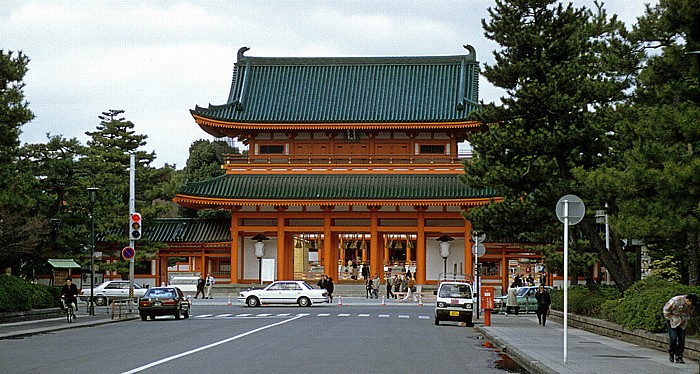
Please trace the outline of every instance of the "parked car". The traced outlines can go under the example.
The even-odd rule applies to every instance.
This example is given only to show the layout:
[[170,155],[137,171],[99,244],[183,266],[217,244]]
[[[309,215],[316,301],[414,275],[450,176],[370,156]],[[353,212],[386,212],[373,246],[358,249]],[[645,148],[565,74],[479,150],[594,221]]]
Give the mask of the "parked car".
[[466,282],[447,281],[441,283],[436,291],[434,292],[436,296],[435,313],[434,319],[435,325],[439,325],[440,321],[451,321],[464,322],[468,326],[473,326],[473,308],[474,300],[471,285]]
[[175,319],[179,319],[183,316],[188,319],[191,306],[191,302],[178,287],[153,287],[148,290],[139,302],[139,314],[142,321],[146,321],[149,316],[153,320],[157,316],[173,315]]
[[303,281],[276,281],[262,289],[250,289],[245,291],[241,291],[237,300],[244,303],[250,307],[260,306],[262,304],[297,304],[303,307],[309,306],[315,303],[325,303],[329,301],[328,294],[325,289],[315,289]]
[[[536,312],[537,306],[537,302],[535,298],[539,286],[527,286],[525,287],[519,287],[516,294],[519,307],[519,313],[523,313]],[[506,313],[506,301],[507,295],[498,297],[494,299],[494,313]],[[553,288],[549,285],[544,288],[551,293]]]
[[[110,281],[106,281],[99,285],[94,287],[94,303],[99,306],[106,306],[112,300],[127,300],[129,297],[129,282],[124,280],[114,280]],[[134,284],[134,291],[133,298],[139,298],[143,297],[147,289]],[[89,301],[90,297],[90,287],[86,287],[81,290],[79,297],[82,301]]]

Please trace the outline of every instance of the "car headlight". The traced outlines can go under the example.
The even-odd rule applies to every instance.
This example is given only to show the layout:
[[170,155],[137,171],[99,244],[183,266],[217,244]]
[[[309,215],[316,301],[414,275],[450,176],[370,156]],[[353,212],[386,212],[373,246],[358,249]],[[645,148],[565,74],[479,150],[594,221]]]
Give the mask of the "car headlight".
[[464,305],[464,309],[472,309],[472,304],[470,303],[465,303]]
[[437,307],[440,308],[444,308],[446,307],[446,303],[444,302],[437,302]]

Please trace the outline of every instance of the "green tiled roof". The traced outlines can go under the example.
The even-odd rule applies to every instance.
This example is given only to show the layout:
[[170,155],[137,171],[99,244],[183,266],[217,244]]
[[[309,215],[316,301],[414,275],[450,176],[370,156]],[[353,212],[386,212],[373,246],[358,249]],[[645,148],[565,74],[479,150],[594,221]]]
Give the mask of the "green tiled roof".
[[230,226],[231,222],[230,219],[199,219],[177,218],[170,218],[166,219],[155,219],[150,226],[144,222],[144,236],[151,241],[168,242],[223,242],[231,240]]
[[232,84],[227,104],[205,108],[197,106],[191,113],[213,120],[246,123],[337,123],[448,122],[465,121],[471,111],[477,109],[479,65],[475,58],[475,53],[472,48],[469,54],[452,56],[313,58],[271,58],[242,56],[247,48],[242,48],[235,66]]
[[343,200],[356,199],[369,200],[376,199],[380,200],[451,199],[484,198],[497,196],[492,189],[473,189],[461,182],[458,175],[444,174],[433,175],[429,174],[323,174],[319,175],[301,174],[296,175],[282,174],[226,174],[209,180],[187,184],[179,191],[179,195],[195,196],[205,198],[273,200]]

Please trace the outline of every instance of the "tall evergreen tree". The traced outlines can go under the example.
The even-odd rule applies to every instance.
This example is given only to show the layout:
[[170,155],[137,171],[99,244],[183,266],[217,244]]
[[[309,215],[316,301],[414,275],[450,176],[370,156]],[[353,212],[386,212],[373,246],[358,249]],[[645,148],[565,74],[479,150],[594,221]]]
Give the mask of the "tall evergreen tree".
[[[623,24],[614,17],[609,17],[601,5],[594,10],[566,5],[554,0],[497,0],[495,7],[489,9],[490,20],[482,21],[486,37],[497,42],[502,49],[494,52],[496,65],[485,65],[484,75],[491,83],[506,90],[507,95],[501,99],[501,104],[487,104],[474,117],[484,124],[483,131],[468,138],[474,149],[474,161],[465,164],[464,181],[474,187],[494,186],[505,202],[476,208],[467,213],[476,227],[492,236],[544,243],[555,243],[561,240],[561,226],[555,215],[556,202],[562,196],[570,193],[580,195],[590,211],[603,208],[609,197],[599,195],[587,196],[582,181],[587,173],[608,162],[610,122],[608,114],[614,105],[625,99],[624,91],[630,87],[629,77],[637,66],[638,56],[624,38],[626,31]],[[596,231],[595,217],[591,214],[573,229],[581,233],[572,237],[585,237],[589,243],[578,247],[594,250],[619,287],[623,290],[634,284],[635,274],[617,234],[613,231],[610,251],[605,248],[605,242]]]

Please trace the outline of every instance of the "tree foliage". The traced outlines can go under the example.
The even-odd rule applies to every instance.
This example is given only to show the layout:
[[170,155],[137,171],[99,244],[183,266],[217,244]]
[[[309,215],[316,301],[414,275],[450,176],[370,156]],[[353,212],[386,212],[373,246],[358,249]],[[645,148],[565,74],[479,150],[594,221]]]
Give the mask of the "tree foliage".
[[[470,135],[468,139],[474,148],[474,159],[465,165],[464,181],[474,187],[495,187],[504,202],[475,208],[467,214],[476,227],[495,236],[506,235],[534,242],[561,243],[561,227],[555,216],[556,201],[562,196],[571,193],[581,195],[589,210],[601,209],[610,197],[602,195],[587,196],[583,181],[588,172],[608,163],[611,123],[609,114],[617,103],[623,101],[639,57],[625,39],[626,33],[624,26],[615,16],[609,17],[600,4],[594,10],[562,4],[556,1],[498,0],[495,7],[489,9],[490,20],[482,21],[486,37],[499,43],[501,49],[494,52],[496,65],[485,65],[484,75],[491,83],[507,91],[500,104],[486,104],[473,117],[482,122],[484,131]],[[611,249],[607,250],[595,227],[595,217],[590,215],[574,228],[591,243],[584,246],[597,254],[622,290],[634,284],[634,275],[620,242],[615,240]]]

